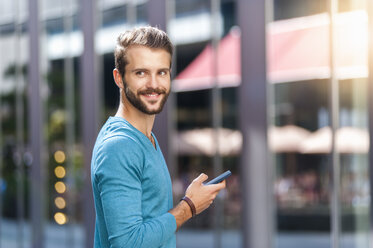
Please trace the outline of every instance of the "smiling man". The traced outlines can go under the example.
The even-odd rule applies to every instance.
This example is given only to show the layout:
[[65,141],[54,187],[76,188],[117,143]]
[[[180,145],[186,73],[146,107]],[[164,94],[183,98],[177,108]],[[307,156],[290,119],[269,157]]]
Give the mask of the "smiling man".
[[115,68],[113,72],[114,80],[120,91],[120,102],[116,115],[109,118],[102,128],[97,138],[92,157],[91,170],[91,176],[96,212],[96,220],[94,248],[127,247],[131,248],[142,247],[176,247],[175,232],[182,224],[193,216],[200,213],[210,206],[219,191],[225,187],[225,182],[213,185],[202,185],[208,177],[203,173],[191,183],[185,192],[185,196],[177,206],[173,207],[171,179],[167,167],[157,140],[152,130],[156,114],[160,113],[170,92],[171,84],[171,65],[173,46],[166,33],[156,28],[150,27],[142,27],[125,32],[118,37],[115,53]]

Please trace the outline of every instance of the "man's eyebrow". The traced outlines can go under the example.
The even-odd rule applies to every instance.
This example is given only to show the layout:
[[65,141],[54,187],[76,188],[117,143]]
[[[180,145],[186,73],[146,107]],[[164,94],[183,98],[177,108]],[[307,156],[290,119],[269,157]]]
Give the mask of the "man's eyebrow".
[[131,72],[142,71],[148,71],[148,69],[144,68],[134,68],[136,69],[132,69]]
[[[132,69],[131,72],[142,71],[149,71],[149,69],[143,68],[134,68],[136,69]],[[169,71],[172,69],[170,68],[167,67],[163,68],[159,68],[158,71]]]

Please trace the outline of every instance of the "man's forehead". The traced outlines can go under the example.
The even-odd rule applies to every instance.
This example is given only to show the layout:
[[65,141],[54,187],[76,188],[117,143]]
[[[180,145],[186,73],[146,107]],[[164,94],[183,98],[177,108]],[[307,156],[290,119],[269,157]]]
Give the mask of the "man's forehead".
[[171,56],[169,52],[164,48],[154,48],[146,46],[140,45],[132,45],[127,48],[127,54],[130,53],[146,52],[155,53],[165,53]]
[[134,46],[129,47],[127,51],[127,58],[128,64],[126,65],[133,64],[147,64],[152,65],[165,64],[169,66],[171,62],[171,56],[168,51],[162,48],[151,48],[144,46],[136,45],[132,45]]

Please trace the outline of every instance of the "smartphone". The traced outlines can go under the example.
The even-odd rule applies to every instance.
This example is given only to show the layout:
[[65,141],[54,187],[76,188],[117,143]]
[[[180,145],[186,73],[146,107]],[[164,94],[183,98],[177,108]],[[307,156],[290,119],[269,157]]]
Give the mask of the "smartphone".
[[222,182],[224,180],[232,174],[230,170],[227,170],[227,171],[218,176],[210,181],[204,184],[204,185],[208,185],[215,184]]

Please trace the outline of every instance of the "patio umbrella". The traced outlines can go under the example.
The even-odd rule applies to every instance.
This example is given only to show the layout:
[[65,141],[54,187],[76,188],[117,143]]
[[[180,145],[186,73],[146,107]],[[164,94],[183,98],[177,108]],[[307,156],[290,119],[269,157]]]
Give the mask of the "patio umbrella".
[[369,135],[367,130],[365,129],[358,128],[354,127],[343,127],[337,130],[337,148],[338,152],[343,153],[368,153],[369,147]]
[[309,136],[311,132],[303,128],[293,125],[281,126],[283,127],[274,126],[270,127],[268,133],[268,137],[269,147],[272,152],[280,153],[283,152],[298,152],[300,144]]
[[[174,138],[174,143],[178,154],[189,155],[204,154],[202,155],[213,156],[215,153],[215,146],[216,142],[214,129],[210,128],[204,128],[202,129],[198,129],[183,131],[177,134]],[[241,151],[242,141],[242,134],[238,131],[224,128],[220,128],[217,130],[218,138],[219,153],[223,156],[233,155],[237,154]]]
[[[339,153],[367,153],[369,149],[369,136],[368,131],[360,128],[354,127],[340,127],[336,132],[336,148]],[[313,132],[310,136],[301,143],[300,150],[301,153],[313,154],[318,153],[330,153],[332,145],[332,132],[330,127],[325,127]]]
[[329,153],[331,150],[331,131],[330,127],[324,127],[312,133],[300,144],[299,151],[302,153],[310,153],[308,154],[317,153]]

